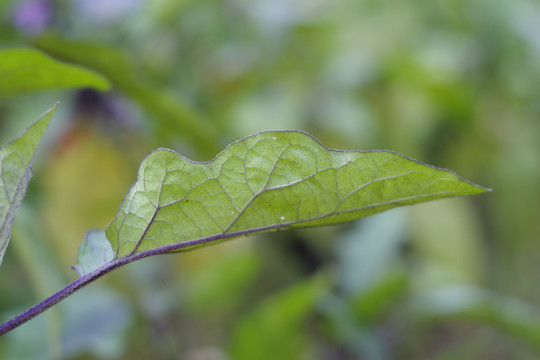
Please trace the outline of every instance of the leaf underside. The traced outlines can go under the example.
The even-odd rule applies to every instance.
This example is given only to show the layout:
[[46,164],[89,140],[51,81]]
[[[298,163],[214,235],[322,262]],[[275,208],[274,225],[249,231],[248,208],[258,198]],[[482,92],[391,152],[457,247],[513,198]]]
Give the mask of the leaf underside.
[[58,105],[58,103],[50,109],[39,119],[30,126],[21,137],[0,147],[0,265],[9,242],[13,222],[16,210],[18,209],[26,193],[31,174],[31,166],[36,150],[45,131]]
[[[116,217],[105,231],[117,259],[138,253],[161,248],[168,252],[187,249],[244,234],[281,229],[317,226],[341,223],[397,207],[448,197],[484,193],[486,189],[465,180],[451,171],[430,166],[390,151],[341,151],[328,149],[310,135],[299,131],[268,131],[247,137],[230,145],[212,160],[205,163],[194,162],[169,149],[158,149],[149,154],[141,163],[137,179],[128,192]],[[192,242],[193,246],[184,246],[186,242]]]
[[43,90],[91,87],[100,90],[107,90],[110,86],[109,82],[102,76],[90,70],[57,61],[42,53],[36,50],[24,48],[14,48],[10,49],[0,49],[0,98],[4,98],[14,96],[21,95]]
[[80,246],[77,259],[77,263],[72,268],[77,272],[80,277],[84,276],[113,260],[114,255],[111,246],[106,237],[104,231],[94,229],[87,232],[83,241]]

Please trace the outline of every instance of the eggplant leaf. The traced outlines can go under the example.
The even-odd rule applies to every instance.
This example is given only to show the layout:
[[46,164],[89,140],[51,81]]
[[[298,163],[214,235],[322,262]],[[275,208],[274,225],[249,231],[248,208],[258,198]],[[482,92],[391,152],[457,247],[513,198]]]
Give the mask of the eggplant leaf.
[[342,223],[397,207],[448,197],[483,193],[488,190],[463,179],[451,171],[430,166],[390,151],[341,151],[328,149],[310,135],[299,131],[268,131],[249,136],[230,145],[212,160],[205,163],[195,162],[167,149],[158,149],[149,154],[141,163],[137,180],[127,194],[116,217],[106,230],[106,235],[112,246],[116,259],[130,257],[138,253],[164,253],[185,250],[242,235],[258,232]]
[[0,265],[2,260],[10,239],[11,230],[16,210],[18,209],[26,193],[31,174],[31,165],[38,146],[43,135],[59,103],[57,103],[28,128],[21,137],[0,147]]

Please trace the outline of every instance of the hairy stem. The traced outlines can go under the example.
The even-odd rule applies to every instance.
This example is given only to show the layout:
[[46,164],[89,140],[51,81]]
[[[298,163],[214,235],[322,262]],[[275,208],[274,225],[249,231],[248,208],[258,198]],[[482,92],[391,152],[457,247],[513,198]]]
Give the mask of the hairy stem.
[[[81,277],[50,297],[19,315],[8,321],[0,326],[0,336],[1,336],[30,320],[64,299],[76,291],[87,285],[100,277],[121,266],[127,264],[127,262],[118,260],[109,263],[86,275]],[[124,261],[128,259],[120,259]]]
[[[0,336],[1,336],[30,320],[61,301],[78,290],[84,287],[95,280],[120,267],[136,260],[153,255],[168,252],[163,249],[159,249],[160,251],[151,251],[143,252],[112,261],[74,281],[64,288],[38,304],[19,315],[1,325],[0,326]],[[180,245],[185,245],[177,248],[183,248],[189,246],[188,244],[177,244]]]
[[[55,305],[76,291],[84,287],[95,280],[120,267],[137,260],[154,255],[165,254],[177,251],[184,251],[193,249],[210,243],[228,238],[246,235],[254,231],[246,230],[237,232],[225,234],[220,234],[204,238],[169,245],[145,251],[114,260],[91,272],[79,278],[58,292],[31,308],[19,315],[1,325],[0,326],[0,336],[5,334],[27,322],[51,307]],[[257,231],[266,230],[266,228],[262,228]]]

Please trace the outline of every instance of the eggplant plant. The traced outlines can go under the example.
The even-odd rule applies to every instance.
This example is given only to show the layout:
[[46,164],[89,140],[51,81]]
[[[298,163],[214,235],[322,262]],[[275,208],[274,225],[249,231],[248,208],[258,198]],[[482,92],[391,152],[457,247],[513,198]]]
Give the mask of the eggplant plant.
[[[329,149],[312,136],[302,131],[266,131],[248,136],[229,145],[209,162],[192,161],[172,150],[161,148],[151,152],[141,162],[136,180],[127,192],[116,216],[105,230],[90,230],[81,244],[75,268],[79,278],[45,300],[0,326],[0,336],[33,318],[81,288],[117,268],[146,257],[190,250],[249,234],[291,229],[331,225],[350,221],[394,208],[449,197],[480,194],[490,190],[466,180],[449,170],[431,166],[391,151],[354,151]],[[103,90],[109,87],[106,79],[88,70],[58,62],[32,49],[8,49],[0,51],[0,96],[5,97],[54,88],[92,87]],[[4,256],[10,237],[12,224],[17,210],[24,198],[32,172],[31,165],[39,144],[59,103],[28,127],[23,136],[0,147],[0,261]]]

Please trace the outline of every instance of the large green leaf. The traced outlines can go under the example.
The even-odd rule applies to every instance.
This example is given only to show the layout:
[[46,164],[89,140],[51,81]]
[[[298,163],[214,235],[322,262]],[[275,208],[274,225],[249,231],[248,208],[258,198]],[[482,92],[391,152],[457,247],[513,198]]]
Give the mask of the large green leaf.
[[56,104],[26,130],[24,134],[19,138],[6,144],[0,148],[0,265],[9,242],[13,222],[16,210],[18,209],[26,193],[31,173],[31,166],[36,150],[45,131],[58,105]]
[[149,251],[169,252],[183,250],[237,236],[257,232],[341,223],[397,207],[453,196],[484,193],[486,189],[466,181],[451,171],[427,165],[390,151],[347,151],[329,150],[308,134],[297,131],[274,131],[260,133],[231,144],[212,161],[205,163],[194,162],[170,150],[158,149],[148,155],[141,163],[137,180],[127,194],[117,216],[108,227],[106,234],[118,258]]
[[63,63],[53,59],[36,50],[25,48],[12,48],[8,49],[0,49],[0,98],[14,96],[44,90],[88,87],[92,87],[101,90],[107,90],[109,87],[109,82],[103,77],[89,70],[76,66]]

